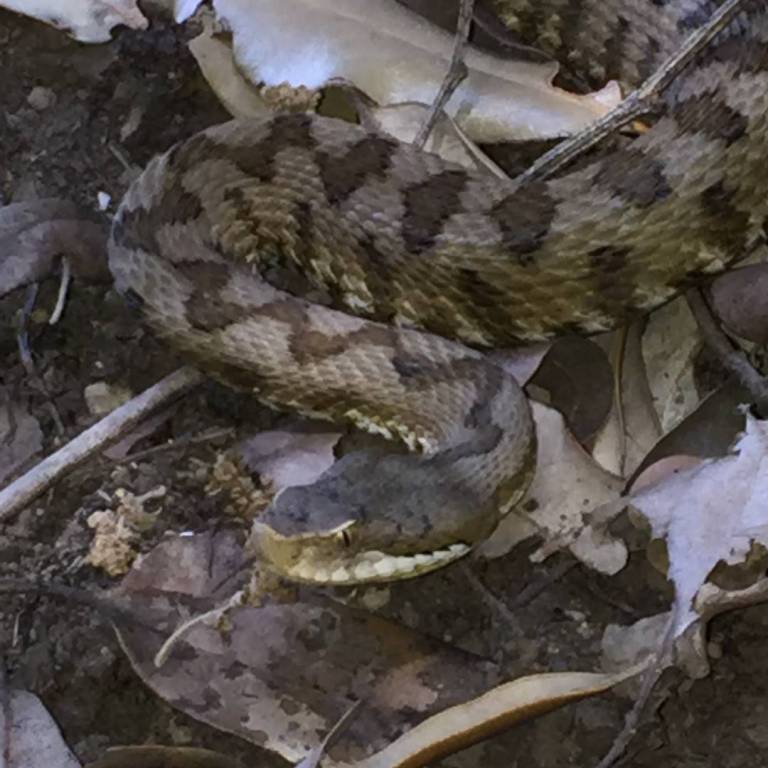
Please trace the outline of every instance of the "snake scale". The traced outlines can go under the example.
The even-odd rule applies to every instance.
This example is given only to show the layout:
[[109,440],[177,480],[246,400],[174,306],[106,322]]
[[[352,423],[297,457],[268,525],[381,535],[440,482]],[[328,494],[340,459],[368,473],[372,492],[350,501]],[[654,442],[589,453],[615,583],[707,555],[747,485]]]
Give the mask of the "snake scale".
[[[663,107],[649,130],[625,144],[607,146],[554,178],[521,187],[470,172],[396,140],[338,120],[297,113],[218,126],[183,141],[155,159],[126,193],[112,227],[109,262],[119,290],[135,299],[153,331],[203,369],[275,406],[353,424],[397,439],[411,449],[405,453],[351,452],[311,485],[283,490],[254,527],[254,538],[266,558],[283,574],[300,581],[342,584],[414,576],[455,560],[484,538],[522,497],[535,467],[535,435],[528,404],[519,386],[486,353],[491,349],[563,334],[603,332],[662,304],[696,281],[723,270],[762,236],[768,202],[768,10],[756,0],[665,91]],[[631,85],[644,77],[698,25],[705,22],[716,3],[686,0],[493,0],[498,12],[513,29],[534,40],[589,85],[614,76]]]

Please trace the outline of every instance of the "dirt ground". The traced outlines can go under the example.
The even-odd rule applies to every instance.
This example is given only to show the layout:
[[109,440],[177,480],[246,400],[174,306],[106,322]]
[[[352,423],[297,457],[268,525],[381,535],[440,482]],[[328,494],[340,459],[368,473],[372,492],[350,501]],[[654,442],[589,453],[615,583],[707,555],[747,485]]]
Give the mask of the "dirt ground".
[[[206,126],[227,119],[184,46],[187,32],[157,19],[148,32],[121,31],[110,45],[84,46],[39,23],[0,10],[0,203],[50,196],[66,197],[95,210],[100,191],[117,201],[128,183],[127,166],[142,166],[156,152]],[[206,746],[243,760],[243,765],[277,765],[281,760],[237,738],[216,731],[171,708],[142,684],[124,657],[107,622],[92,611],[44,598],[3,597],[0,610],[0,643],[10,685],[35,692],[55,718],[80,761],[94,760],[107,746],[150,743]],[[32,315],[30,333],[39,379],[31,378],[20,362],[13,319],[24,302],[24,290],[0,300],[0,382],[6,395],[25,404],[42,427],[44,451],[49,452],[97,420],[85,404],[84,389],[95,381],[124,386],[137,394],[180,364],[148,334],[111,288],[74,282],[62,320],[52,328],[40,314]],[[705,680],[691,681],[678,672],[668,672],[622,765],[641,766],[746,768],[768,764],[768,655],[764,652],[768,621],[768,605],[721,617],[711,626],[712,673]],[[205,470],[229,437],[124,461],[102,458],[90,461],[0,530],[0,577],[44,577],[83,588],[109,587],[112,582],[105,574],[81,562],[93,537],[85,518],[105,505],[103,495],[123,486],[139,495],[164,484],[163,530],[201,530],[218,523],[216,504],[204,494]],[[576,565],[515,612],[527,652],[532,646],[538,669],[594,669],[605,624],[627,624],[665,609],[671,593],[668,585],[646,562],[639,543],[628,568],[610,580]],[[595,766],[621,727],[629,701],[613,694],[571,707],[520,727],[486,746],[446,760],[452,765],[530,766]],[[435,611],[456,617],[450,640],[471,651],[502,660],[518,675],[514,661],[524,650],[505,641],[504,625],[482,600],[475,599],[462,569],[454,567],[423,580],[394,587],[389,612],[428,634]],[[143,450],[216,427],[256,431],[268,419],[257,406],[212,384],[187,395],[161,427],[133,449]],[[565,555],[532,567],[523,546],[504,559],[470,565],[476,577],[506,602],[564,565]],[[56,299],[57,280],[42,285],[36,306],[50,311]],[[136,109],[141,115],[136,131],[122,139],[120,131]],[[52,415],[52,402],[64,432]]]

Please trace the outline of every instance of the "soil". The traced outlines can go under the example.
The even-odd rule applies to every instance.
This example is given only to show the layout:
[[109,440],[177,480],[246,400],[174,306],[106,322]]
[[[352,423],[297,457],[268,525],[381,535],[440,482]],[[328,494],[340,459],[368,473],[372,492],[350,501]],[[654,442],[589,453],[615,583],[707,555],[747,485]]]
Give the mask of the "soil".
[[[113,43],[85,46],[40,23],[0,10],[0,203],[54,196],[68,198],[96,211],[99,192],[119,200],[135,168],[178,139],[229,118],[199,73],[184,43],[193,32],[156,17],[149,32],[119,31]],[[106,620],[90,610],[46,598],[4,597],[0,614],[0,641],[9,685],[36,693],[58,723],[68,744],[82,763],[98,758],[108,746],[147,743],[206,746],[250,765],[277,765],[281,759],[176,711],[146,688],[129,666]],[[148,449],[214,428],[256,431],[271,418],[246,400],[212,384],[186,396],[157,428],[132,448],[145,458],[91,460],[0,529],[0,577],[43,577],[86,589],[106,588],[116,582],[83,561],[94,534],[85,521],[119,487],[141,495],[163,484],[162,530],[201,530],[217,523],[217,505],[205,494],[206,469],[230,437],[145,453]],[[85,388],[99,381],[138,393],[181,364],[140,326],[137,318],[111,288],[74,281],[61,322],[49,327],[47,317],[56,300],[57,278],[42,283],[29,327],[37,374],[32,376],[20,362],[13,319],[25,302],[25,290],[0,300],[0,348],[3,391],[30,411],[42,429],[43,453],[52,451],[99,419],[86,405]],[[768,656],[764,652],[768,621],[768,605],[721,617],[710,627],[711,674],[698,682],[668,671],[622,764],[640,766],[750,768],[768,763]],[[538,665],[553,670],[594,668],[606,623],[627,624],[665,609],[671,590],[638,550],[625,570],[609,579],[576,565],[515,611]],[[632,702],[615,694],[565,709],[518,728],[487,746],[447,760],[448,765],[477,765],[481,759],[499,766],[594,766],[609,748]],[[504,625],[484,602],[466,597],[472,589],[462,568],[452,568],[423,582],[395,587],[390,611],[427,633],[435,610],[458,616],[449,640],[473,652],[512,658],[521,651],[505,640]],[[562,556],[533,567],[522,548],[494,562],[471,564],[474,576],[509,603],[526,585],[540,583],[564,564]],[[157,539],[147,536],[141,547],[148,550]]]

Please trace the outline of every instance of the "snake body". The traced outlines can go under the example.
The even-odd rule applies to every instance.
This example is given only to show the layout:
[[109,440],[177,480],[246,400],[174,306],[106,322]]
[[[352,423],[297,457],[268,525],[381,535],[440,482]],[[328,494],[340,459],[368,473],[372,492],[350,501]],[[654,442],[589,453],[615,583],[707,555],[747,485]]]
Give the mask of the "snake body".
[[[768,176],[761,165],[768,156],[768,12],[757,0],[694,61],[666,92],[663,111],[650,130],[620,148],[609,147],[555,178],[518,188],[501,180],[478,175],[390,138],[337,120],[302,114],[219,125],[180,143],[152,161],[127,192],[114,221],[109,260],[118,288],[141,304],[146,320],[161,337],[209,372],[273,405],[357,425],[399,439],[411,449],[406,455],[359,451],[346,455],[312,485],[283,490],[255,526],[254,537],[266,558],[291,579],[338,584],[413,576],[454,560],[491,532],[499,520],[523,496],[535,465],[535,435],[527,402],[515,381],[491,360],[486,350],[563,334],[603,332],[667,301],[693,282],[722,270],[762,236],[768,200]],[[644,75],[636,41],[649,40],[645,66],[679,44],[697,17],[703,23],[711,2],[616,0],[625,20],[609,27],[635,46],[626,80]],[[506,13],[530,25],[553,25],[543,8],[570,6],[566,0],[496,0]],[[586,17],[600,13],[598,0],[580,0]],[[656,26],[641,26],[643,9]]]

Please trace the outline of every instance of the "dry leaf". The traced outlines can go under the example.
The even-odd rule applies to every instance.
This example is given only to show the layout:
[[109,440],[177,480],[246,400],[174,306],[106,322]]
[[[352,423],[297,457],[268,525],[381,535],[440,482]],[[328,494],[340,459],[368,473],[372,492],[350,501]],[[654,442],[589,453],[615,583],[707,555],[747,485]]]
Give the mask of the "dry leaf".
[[287,593],[263,599],[262,605],[237,608],[228,613],[224,632],[205,623],[196,624],[178,643],[160,670],[153,662],[162,642],[181,621],[223,603],[242,582],[245,556],[233,533],[223,532],[167,539],[133,567],[115,596],[136,608],[156,614],[151,630],[135,624],[119,626],[120,640],[138,674],[159,695],[192,716],[276,752],[292,762],[304,758],[356,699],[366,704],[330,752],[326,764],[353,761],[396,739],[404,729],[436,712],[481,694],[499,681],[499,670],[492,664],[390,622],[330,600],[321,590],[302,589],[296,598]]
[[80,763],[69,750],[55,722],[36,696],[26,691],[0,691],[0,697],[7,696],[0,709],[0,762],[4,768],[32,768],[38,766],[48,768],[80,768]]
[[42,431],[36,418],[29,413],[24,406],[17,402],[4,401],[0,397],[0,484],[8,480],[17,472],[37,453],[42,450]]
[[90,221],[78,207],[68,201],[52,198],[13,204],[0,208],[0,296],[31,282],[43,279],[51,273],[58,257],[65,254],[70,260],[72,271],[78,276],[92,280],[111,280],[106,259],[106,224]]
[[[431,104],[445,76],[453,51],[453,36],[392,0],[269,0],[216,0],[214,5],[220,17],[233,29],[235,58],[243,71],[255,82],[277,87],[285,83],[315,89],[340,81],[353,84],[381,106],[411,102]],[[459,126],[475,143],[569,135],[605,113],[620,100],[619,87],[613,83],[597,93],[584,96],[569,93],[550,85],[557,66],[499,58],[470,47],[464,57],[470,73],[447,104],[446,111],[459,122]]]
[[697,618],[693,603],[698,591],[718,563],[737,564],[746,560],[754,542],[768,546],[768,429],[765,423],[748,416],[744,434],[736,444],[734,454],[720,459],[706,461],[697,467],[677,473],[655,486],[641,490],[631,497],[632,504],[649,520],[655,538],[665,538],[669,559],[669,576],[676,588],[675,634],[679,635]]
[[[656,443],[662,433],[653,404],[640,345],[640,326],[636,324],[628,329],[621,363],[620,404],[614,401],[611,413],[595,442],[592,455],[599,464],[608,470],[623,477],[630,475]],[[605,344],[617,345],[619,330],[603,340]],[[620,364],[614,361],[614,370]]]
[[698,406],[700,398],[695,384],[693,365],[697,353],[701,345],[701,338],[697,324],[683,296],[656,311],[650,317],[643,337],[642,350],[648,381],[653,397],[653,402],[661,424],[661,430],[665,434],[675,427]]
[[235,65],[231,45],[223,40],[214,36],[210,24],[205,23],[203,32],[188,43],[189,50],[195,58],[203,75],[225,108],[236,118],[250,118],[270,113],[269,109],[256,88],[240,72]]
[[[600,467],[578,443],[566,428],[562,415],[553,409],[534,402],[533,410],[538,436],[538,447],[536,473],[531,487],[524,501],[503,520],[492,535],[478,550],[481,555],[490,558],[501,556],[522,540],[536,534],[544,537],[544,543],[532,559],[542,559],[563,547],[573,544],[584,530],[585,518],[603,504],[613,502],[618,498],[623,486],[623,481]],[[604,572],[612,573],[621,569],[625,563],[627,554],[623,543],[595,536],[590,542],[582,540],[574,553],[583,562]]]
[[0,5],[23,14],[39,19],[60,29],[65,29],[76,39],[82,42],[96,43],[110,41],[112,28],[121,24],[134,29],[145,29],[148,25],[148,21],[141,12],[135,0],[0,0]]
[[743,338],[762,345],[768,344],[768,264],[762,263],[731,271],[714,280],[710,288],[711,301],[713,310],[730,331]]
[[[567,336],[553,343],[533,376],[527,383],[527,391],[562,413],[573,436],[583,445],[590,444],[610,413],[613,399],[613,377],[611,367],[605,352],[593,341],[574,336]],[[546,393],[546,400],[538,394]]]
[[[469,170],[489,173],[500,177],[504,177],[504,172],[466,137],[452,118],[442,113],[431,132],[425,144],[425,150],[439,155],[445,160],[461,165]],[[372,124],[403,142],[412,144],[430,110],[428,105],[412,102],[372,108],[368,116]]]
[[311,484],[335,462],[334,448],[342,433],[313,430],[310,425],[305,425],[304,431],[274,431],[262,432],[243,441],[236,450],[250,471],[258,473],[263,484],[267,484],[274,492],[286,487]]
[[478,698],[440,713],[419,724],[386,748],[368,758],[357,763],[357,768],[415,768],[431,764],[454,751],[456,742],[460,740],[463,745],[470,745],[487,738],[490,733],[544,714],[567,704],[600,694],[638,674],[642,669],[641,665],[612,674],[567,672],[563,673],[545,673],[523,677],[495,688]]

